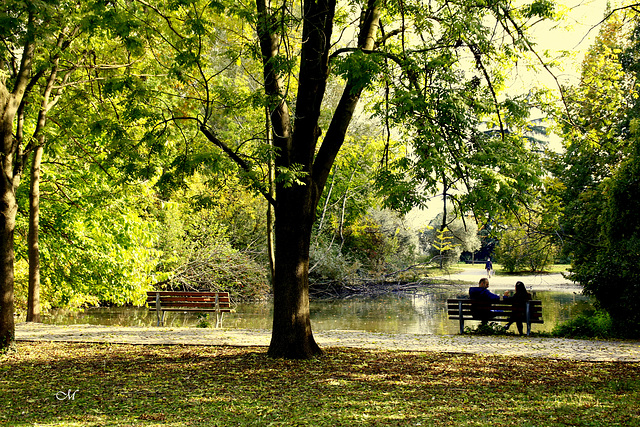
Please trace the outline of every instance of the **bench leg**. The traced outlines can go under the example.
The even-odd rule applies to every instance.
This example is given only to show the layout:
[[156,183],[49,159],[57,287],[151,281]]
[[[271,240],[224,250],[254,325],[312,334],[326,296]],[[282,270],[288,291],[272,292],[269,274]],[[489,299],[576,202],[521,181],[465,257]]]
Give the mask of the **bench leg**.
[[222,324],[224,312],[216,312],[216,328],[222,328]]
[[156,293],[156,299],[155,304],[157,321],[157,325],[158,327],[161,326],[161,316],[163,316],[161,312],[162,312],[161,307],[160,298],[160,294],[158,293]]
[[526,312],[527,332],[527,336],[530,336],[531,330],[531,326],[530,305],[528,300],[526,303]]
[[462,302],[458,302],[459,314],[459,328],[460,334],[464,334],[464,320],[462,310]]

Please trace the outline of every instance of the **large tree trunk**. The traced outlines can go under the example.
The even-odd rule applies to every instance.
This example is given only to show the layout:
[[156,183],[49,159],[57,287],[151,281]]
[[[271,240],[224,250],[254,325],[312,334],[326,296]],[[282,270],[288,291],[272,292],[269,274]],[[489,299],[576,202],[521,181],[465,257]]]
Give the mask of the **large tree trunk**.
[[41,144],[34,150],[31,172],[29,219],[28,249],[29,265],[29,282],[28,293],[27,322],[40,322],[41,307],[40,304],[40,268],[39,245],[39,226],[40,192],[39,188],[40,180],[40,174],[42,157],[44,149]]
[[[276,171],[286,171],[296,176],[286,178],[287,182],[277,181],[275,198],[269,193],[267,198],[275,207],[274,320],[269,354],[274,357],[297,358],[308,358],[322,352],[312,335],[309,306],[309,255],[312,226],[315,220],[315,211],[332,166],[345,138],[346,133],[363,86],[348,82],[321,147],[316,149],[321,133],[318,123],[329,72],[329,55],[336,0],[303,0],[303,32],[294,125],[287,102],[288,87],[284,75],[286,71],[280,64],[281,31],[279,13],[283,10],[264,0],[255,0],[258,13],[257,29],[263,63],[263,74],[273,138]],[[377,0],[368,0],[361,23],[358,47],[370,51],[373,47],[379,19]],[[200,128],[207,138],[221,148],[245,170],[250,171],[249,166],[242,159],[203,124]]]
[[1,132],[2,142],[2,153],[0,177],[0,352],[13,346],[15,339],[14,308],[14,234],[17,209],[16,192],[19,181],[14,164],[16,146],[13,134],[13,120],[16,115],[19,105],[14,97],[9,94],[4,86],[0,86],[0,106],[2,113]]
[[297,185],[286,189],[279,188],[276,204],[276,222],[275,226],[276,250],[273,327],[271,341],[268,354],[273,357],[296,358],[309,358],[322,352],[312,335],[309,306],[309,285],[308,281],[311,228],[313,222],[315,206],[309,194],[308,186]]
[[[304,0],[304,13],[301,57],[295,121],[293,126],[286,102],[286,88],[275,59],[279,54],[280,37],[272,15],[264,0],[256,0],[260,17],[258,28],[264,68],[265,90],[272,102],[270,106],[276,157],[276,168],[299,171],[294,182],[279,182],[276,189],[275,210],[276,215],[275,236],[274,318],[269,354],[274,357],[297,358],[309,358],[322,352],[312,335],[309,304],[309,255],[312,226],[315,220],[316,209],[330,170],[341,147],[361,90],[349,82],[320,149],[315,150],[321,133],[318,124],[322,102],[329,73],[329,50],[336,4],[335,0]],[[359,47],[371,50],[378,23],[377,0],[369,0],[360,29]]]
[[[14,239],[15,221],[17,212],[16,191],[19,185],[23,162],[20,144],[22,137],[23,117],[18,113],[26,91],[35,47],[30,37],[26,37],[27,41],[24,47],[19,71],[11,93],[0,78],[0,352],[4,351],[13,346],[15,342],[14,301]],[[28,28],[31,32],[34,19],[33,14],[30,14]],[[14,137],[14,122],[18,118]]]
[[0,352],[1,352],[13,346],[15,341],[14,306],[14,240],[15,221],[17,210],[15,191],[12,180],[7,178],[4,173],[0,178]]
[[318,119],[328,76],[328,56],[336,0],[304,0],[303,37],[305,41],[302,47],[296,110],[295,127],[292,123],[286,100],[286,85],[275,60],[279,54],[280,44],[279,28],[274,24],[273,10],[268,8],[263,0],[257,0],[257,6],[261,17],[258,29],[264,68],[265,90],[273,103],[270,107],[273,130],[273,140],[277,155],[275,161],[276,169],[294,170],[301,174],[291,182],[277,184],[275,206],[275,241],[274,314],[272,337],[269,352],[272,357],[308,358],[322,352],[312,336],[308,293],[309,251],[312,225],[314,221],[317,201],[317,189],[311,175],[313,160],[317,141],[319,137]]

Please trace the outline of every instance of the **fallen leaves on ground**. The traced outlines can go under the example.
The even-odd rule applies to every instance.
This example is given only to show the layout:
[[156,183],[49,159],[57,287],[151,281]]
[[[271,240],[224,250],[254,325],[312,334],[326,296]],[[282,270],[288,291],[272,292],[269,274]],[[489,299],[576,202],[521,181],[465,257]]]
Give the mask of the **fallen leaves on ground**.
[[17,352],[0,357],[0,423],[12,426],[139,426],[291,425],[304,426],[379,425],[406,425],[585,426],[640,425],[640,363],[593,362],[420,352],[376,351],[359,349],[329,348],[322,357],[310,360],[286,360],[269,358],[264,347],[161,346],[19,342]]

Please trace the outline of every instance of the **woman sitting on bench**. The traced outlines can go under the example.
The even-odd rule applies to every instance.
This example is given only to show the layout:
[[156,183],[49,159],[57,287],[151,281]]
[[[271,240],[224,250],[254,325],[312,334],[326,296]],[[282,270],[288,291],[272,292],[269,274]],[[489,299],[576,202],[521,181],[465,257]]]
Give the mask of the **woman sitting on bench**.
[[510,301],[514,309],[510,319],[504,329],[508,329],[515,321],[519,334],[523,336],[523,321],[526,321],[526,302],[532,300],[532,295],[527,291],[524,282],[518,281],[515,286],[515,292],[513,296],[509,296],[509,291],[506,291],[503,298],[504,301]]

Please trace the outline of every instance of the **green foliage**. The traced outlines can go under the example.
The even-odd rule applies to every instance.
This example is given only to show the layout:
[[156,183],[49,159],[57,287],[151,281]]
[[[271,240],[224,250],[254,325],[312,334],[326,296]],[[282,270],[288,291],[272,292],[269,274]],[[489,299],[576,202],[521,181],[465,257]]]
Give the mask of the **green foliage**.
[[[154,280],[154,270],[159,255],[155,248],[156,230],[154,221],[146,216],[144,209],[150,194],[146,186],[123,187],[121,192],[104,188],[100,191],[99,185],[95,183],[91,188],[95,197],[85,196],[79,204],[68,205],[66,200],[50,200],[46,210],[42,213],[41,224],[44,231],[41,235],[40,251],[41,255],[42,298],[45,306],[59,307],[64,306],[77,307],[86,304],[140,304],[145,300],[147,291]],[[78,186],[79,194],[82,198],[82,190]]]
[[[67,94],[50,114],[56,130],[49,130],[45,170],[46,194],[55,201],[44,204],[42,246],[46,295],[51,305],[94,302],[127,303],[138,301],[147,286],[171,277],[187,287],[223,287],[244,295],[262,295],[267,288],[263,273],[265,224],[260,218],[265,205],[257,201],[252,192],[266,191],[270,161],[291,155],[269,146],[268,108],[279,102],[305,104],[307,97],[295,98],[301,59],[294,41],[312,42],[302,36],[298,9],[287,6],[270,8],[269,25],[283,49],[264,65],[254,33],[259,19],[254,4],[227,1],[161,0],[152,4],[123,1],[43,1],[27,2],[10,0],[0,14],[0,37],[9,50],[2,52],[1,64],[18,63],[19,43],[24,38],[29,9],[38,12],[38,56],[32,76],[45,72],[56,52],[56,37],[65,30],[80,29],[62,58],[67,71],[79,66],[64,85]],[[349,80],[352,96],[361,94],[374,106],[378,122],[347,137],[329,181],[333,189],[320,201],[317,251],[327,261],[317,264],[323,276],[346,277],[363,265],[369,274],[381,274],[412,262],[414,242],[396,217],[371,209],[381,206],[380,195],[386,195],[386,205],[405,213],[414,205],[424,204],[441,182],[465,193],[460,210],[474,209],[479,213],[512,208],[537,180],[538,166],[522,135],[525,99],[491,102],[503,82],[498,70],[509,63],[521,42],[508,49],[494,29],[504,28],[503,36],[522,37],[511,18],[509,3],[502,0],[489,5],[485,2],[385,3],[379,4],[385,33],[374,54],[352,49],[351,24],[360,17],[360,5],[344,4],[338,12],[343,37],[330,41],[337,55],[331,55],[330,84]],[[307,168],[298,157],[312,158],[317,152],[315,139],[294,144],[311,143],[309,154],[294,153],[291,165],[281,161],[276,182],[284,188],[308,181]],[[271,66],[287,88],[282,93],[265,95],[263,65]],[[525,17],[550,16],[550,4],[538,0],[523,11]],[[328,127],[337,101],[330,100],[314,132]],[[36,97],[27,102],[26,128],[34,127]],[[205,139],[199,131],[204,128],[215,130],[214,138]],[[290,119],[310,119],[292,108]],[[462,59],[477,55],[475,68]],[[384,121],[387,135],[379,135],[378,125]],[[25,193],[21,193],[21,212],[26,210]],[[228,175],[243,168],[237,181]],[[481,131],[483,121],[493,132]],[[233,155],[238,168],[224,155]],[[385,97],[375,92],[385,86]],[[342,140],[326,141],[339,146]],[[158,263],[158,273],[149,267]],[[18,233],[25,235],[24,222]]]
[[302,170],[301,165],[293,165],[291,168],[281,167],[278,168],[276,182],[281,183],[284,188],[288,188],[297,185],[304,185],[303,179],[309,174]]
[[[44,143],[40,207],[41,290],[44,309],[51,306],[94,304],[136,304],[144,300],[144,292],[153,280],[153,271],[159,255],[155,249],[155,220],[147,214],[154,197],[147,180],[155,174],[153,159],[144,145],[136,143],[150,121],[143,103],[132,105],[128,96],[134,93],[144,98],[143,78],[134,65],[141,66],[144,47],[139,18],[123,10],[117,2],[85,1],[78,3],[54,0],[25,2],[9,0],[0,7],[0,25],[8,30],[0,32],[0,87],[5,84],[13,90],[21,61],[27,58],[27,42],[33,43],[34,55],[25,72],[30,80],[19,116],[20,132],[14,131],[25,157],[15,160],[16,166],[24,164],[35,143]],[[28,196],[24,186],[18,189],[17,199],[21,209],[16,230],[16,254],[26,260]],[[42,105],[48,80],[52,79],[53,89],[48,105]],[[21,276],[17,296],[24,299],[25,279]]]
[[440,213],[432,220],[426,230],[422,231],[419,236],[421,248],[423,252],[428,252],[434,261],[438,261],[441,267],[449,266],[459,261],[462,251],[474,252],[480,249],[480,241],[478,235],[478,230],[476,222],[470,217],[464,219],[454,214],[449,214],[446,221],[443,221],[443,213]]
[[588,311],[582,313],[575,318],[555,327],[552,333],[554,336],[570,338],[594,338],[605,339],[615,337],[612,320],[608,313],[603,311]]
[[318,207],[317,219],[311,249],[311,280],[315,282],[328,282],[351,283],[357,279],[379,278],[380,274],[404,267],[413,261],[416,244],[410,231],[403,226],[400,216],[393,212],[377,209],[382,199],[374,184],[379,151],[384,148],[383,141],[367,136],[374,131],[371,123],[358,123],[354,132],[357,137],[347,141],[328,179],[328,188]]
[[551,18],[553,15],[555,4],[553,1],[547,0],[537,0],[530,4],[524,6],[521,12],[525,17],[530,18],[536,17],[545,18]]
[[381,56],[374,54],[368,54],[358,50],[350,55],[339,58],[335,61],[335,74],[342,76],[345,80],[349,80],[353,84],[352,93],[357,93],[363,89],[372,89],[375,81],[382,69],[381,64]]
[[[229,291],[234,298],[263,298],[269,293],[269,284],[263,255],[264,247],[255,240],[264,238],[260,228],[264,225],[257,215],[255,202],[249,193],[240,192],[240,188],[207,186],[195,177],[191,182],[191,190],[186,193],[187,198],[181,199],[175,196],[174,201],[166,203],[159,213],[162,219],[159,233],[160,239],[159,246],[163,254],[159,268],[164,278],[157,286],[187,290],[196,290]],[[213,188],[219,192],[214,204],[199,205],[193,201],[202,201],[202,193],[208,193]]]
[[500,233],[500,239],[498,244],[495,249],[496,259],[507,272],[511,273],[523,271],[536,272],[541,272],[554,263],[559,252],[559,249],[555,242],[554,237],[544,233],[540,223],[530,222],[525,224],[512,224],[505,230]]
[[488,323],[483,323],[479,324],[475,327],[466,326],[464,330],[465,334],[487,336],[506,335],[508,330],[505,325],[502,325],[495,322],[490,322]]
[[345,241],[344,250],[360,262],[369,273],[375,277],[413,263],[415,246],[414,237],[404,226],[398,216],[391,211],[379,210],[372,210],[363,218],[345,230]]
[[354,137],[347,140],[336,160],[328,180],[327,189],[324,193],[318,205],[317,211],[316,234],[329,236],[332,240],[336,234],[342,239],[340,235],[343,230],[364,216],[370,210],[379,205],[381,197],[375,190],[375,176],[379,152],[384,146],[379,139],[368,136],[373,131],[371,122],[359,123],[354,133]]
[[352,284],[358,279],[358,272],[362,270],[362,262],[353,259],[350,255],[345,253],[340,246],[324,239],[316,239],[312,244],[310,250],[310,282],[316,284],[339,283]]
[[564,168],[557,168],[556,173],[561,184],[556,187],[563,203],[564,218],[561,223],[568,243],[565,248],[572,258],[572,278],[582,284],[587,294],[595,296],[599,307],[609,314],[615,334],[640,337],[640,306],[637,302],[640,292],[640,272],[637,261],[640,251],[640,224],[638,220],[638,197],[640,193],[640,169],[637,165],[640,154],[637,129],[635,125],[638,115],[638,98],[635,78],[638,46],[637,29],[629,32],[620,18],[615,14],[601,30],[595,43],[587,56],[583,70],[583,82],[571,95],[572,120],[580,127],[566,127],[564,135],[567,151],[564,157]]
[[[379,186],[385,191],[387,206],[404,210],[409,206],[423,204],[429,197],[444,190],[449,194],[461,193],[457,208],[463,212],[474,212],[478,217],[499,215],[531,201],[530,188],[537,186],[544,172],[538,154],[532,150],[538,148],[527,134],[532,129],[527,122],[531,100],[524,97],[508,98],[501,102],[504,77],[501,71],[509,68],[512,59],[526,44],[517,39],[513,46],[497,45],[485,36],[494,31],[486,26],[491,22],[496,22],[496,27],[513,34],[509,28],[515,21],[504,22],[506,8],[499,2],[485,9],[486,3],[464,2],[438,9],[443,14],[432,22],[434,8],[415,13],[424,20],[417,19],[417,25],[426,32],[437,30],[439,48],[410,50],[394,45],[400,58],[389,62],[385,75],[389,92],[377,105],[377,114],[396,127],[411,147],[411,156],[389,163],[392,170],[380,172]],[[551,16],[552,3],[541,1],[532,3],[523,13],[527,16]],[[457,61],[461,56],[473,54],[476,60],[475,69]]]

